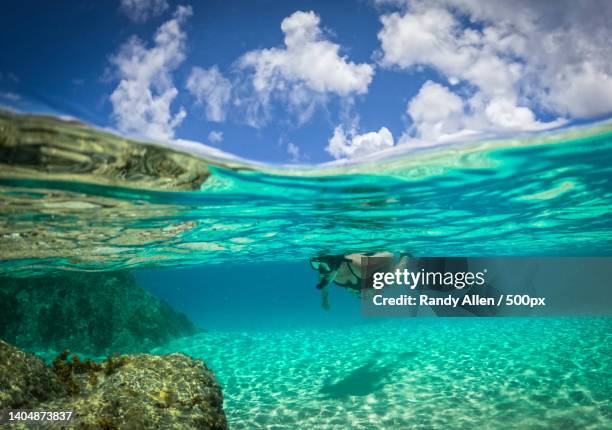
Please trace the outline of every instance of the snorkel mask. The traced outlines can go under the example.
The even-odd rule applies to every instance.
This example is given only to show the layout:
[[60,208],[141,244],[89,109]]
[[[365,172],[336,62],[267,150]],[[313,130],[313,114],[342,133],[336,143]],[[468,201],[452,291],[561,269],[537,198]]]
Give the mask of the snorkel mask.
[[317,289],[321,289],[333,282],[341,265],[345,260],[344,256],[325,256],[321,257],[315,257],[310,260],[310,264],[313,269],[319,273],[319,280],[317,284]]

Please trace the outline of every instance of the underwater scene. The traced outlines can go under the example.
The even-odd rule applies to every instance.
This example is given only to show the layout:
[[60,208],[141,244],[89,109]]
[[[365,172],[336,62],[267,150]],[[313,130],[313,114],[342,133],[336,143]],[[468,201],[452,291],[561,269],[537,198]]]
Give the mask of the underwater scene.
[[[330,163],[311,167],[267,165],[187,146],[179,148],[130,139],[68,119],[0,110],[0,410],[73,411],[70,421],[46,421],[40,428],[375,429],[612,429],[612,319],[608,308],[515,317],[453,318],[375,318],[364,316],[350,279],[360,277],[352,268],[351,255],[389,254],[416,257],[528,256],[607,257],[612,255],[612,127],[608,122],[507,139],[404,151],[358,163]],[[10,428],[29,428],[27,423],[3,421]],[[349,282],[340,281],[344,266]]]

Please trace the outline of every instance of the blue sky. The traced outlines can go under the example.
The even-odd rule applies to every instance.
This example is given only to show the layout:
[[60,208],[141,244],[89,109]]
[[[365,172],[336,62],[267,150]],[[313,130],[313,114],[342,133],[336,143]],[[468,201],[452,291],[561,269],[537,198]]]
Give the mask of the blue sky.
[[612,110],[612,33],[608,28],[612,18],[612,4],[602,1],[548,3],[524,0],[517,2],[461,0],[417,1],[352,1],[174,2],[167,0],[125,0],[97,2],[36,2],[29,1],[7,2],[0,20],[3,36],[0,40],[0,104],[23,111],[44,111],[65,114],[130,135],[160,140],[194,140],[249,159],[280,163],[312,163],[361,157],[400,145],[419,146],[553,128],[608,115]]

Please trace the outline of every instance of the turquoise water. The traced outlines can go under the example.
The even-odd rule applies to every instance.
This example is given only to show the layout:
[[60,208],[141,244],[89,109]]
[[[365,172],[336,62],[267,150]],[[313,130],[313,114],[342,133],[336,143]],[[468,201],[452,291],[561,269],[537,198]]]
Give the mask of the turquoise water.
[[0,163],[0,248],[4,249],[0,272],[28,275],[55,269],[96,270],[148,267],[176,267],[227,262],[302,261],[314,255],[387,250],[432,256],[541,255],[612,255],[612,127],[609,123],[561,132],[500,141],[467,143],[451,147],[409,150],[378,160],[356,164],[317,166],[303,168],[271,166],[183,153],[120,138],[90,128],[47,118],[1,117],[18,136],[3,140],[4,163]]
[[[206,332],[158,346],[152,353],[183,352],[206,361],[222,383],[227,415],[232,429],[495,429],[612,429],[612,318],[370,319],[361,317],[359,300],[335,287],[331,290],[331,312],[321,309],[315,274],[307,263],[312,256],[399,250],[419,256],[612,256],[612,126],[610,122],[548,134],[524,136],[502,141],[472,142],[443,148],[409,149],[365,162],[304,167],[264,165],[189,148],[183,152],[129,139],[56,118],[0,113],[0,275],[16,277],[44,276],[59,270],[80,271],[133,270],[140,285],[186,315]],[[40,349],[35,351],[49,359],[58,352]]]
[[232,429],[294,429],[298,428],[339,429],[612,429],[612,318],[545,318],[457,319],[424,318],[355,325],[351,327],[324,329],[213,332],[179,340],[156,352],[181,351],[206,360],[223,385],[226,411]]

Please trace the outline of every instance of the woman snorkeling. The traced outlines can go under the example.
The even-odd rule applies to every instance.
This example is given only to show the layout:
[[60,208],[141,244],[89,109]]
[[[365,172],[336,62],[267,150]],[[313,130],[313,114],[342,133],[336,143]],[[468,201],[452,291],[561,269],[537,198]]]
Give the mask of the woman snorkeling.
[[[392,272],[409,268],[413,270],[424,270],[428,272],[453,273],[468,272],[468,258],[460,257],[439,257],[417,258],[407,253],[394,254],[390,252],[379,252],[377,253],[355,253],[340,255],[327,255],[310,258],[310,265],[318,274],[318,278],[316,288],[321,291],[321,304],[324,309],[330,309],[329,296],[329,286],[333,283],[345,289],[352,294],[360,297],[361,291],[372,287],[372,275],[377,272]],[[451,292],[459,294],[468,294],[470,289],[457,288],[453,285],[417,285],[416,291],[426,291]],[[461,305],[460,308],[470,314],[482,316],[495,314],[494,310],[484,306],[465,306]],[[499,295],[497,289],[488,283],[478,292],[484,296],[494,297]],[[433,308],[434,313],[440,316],[447,315],[456,315],[456,310],[439,307]]]
[[356,295],[360,295],[361,289],[365,287],[364,278],[366,276],[365,263],[369,264],[367,268],[369,273],[394,270],[397,268],[404,268],[410,255],[401,253],[398,257],[389,252],[380,252],[378,253],[356,253],[341,255],[331,255],[314,257],[310,261],[310,265],[318,274],[318,279],[316,288],[321,291],[322,305],[324,309],[330,309],[329,296],[329,286],[333,283]]

